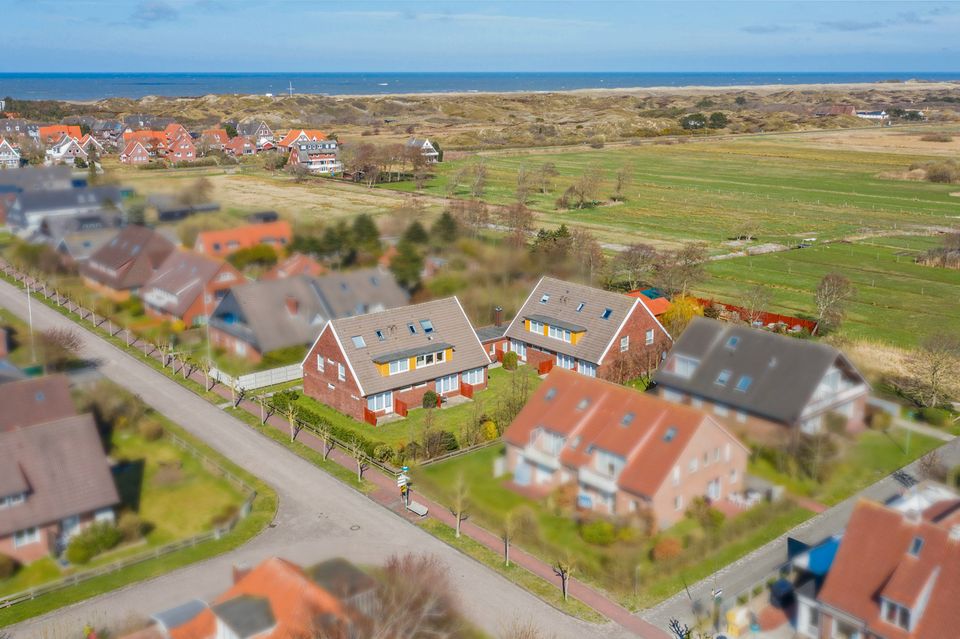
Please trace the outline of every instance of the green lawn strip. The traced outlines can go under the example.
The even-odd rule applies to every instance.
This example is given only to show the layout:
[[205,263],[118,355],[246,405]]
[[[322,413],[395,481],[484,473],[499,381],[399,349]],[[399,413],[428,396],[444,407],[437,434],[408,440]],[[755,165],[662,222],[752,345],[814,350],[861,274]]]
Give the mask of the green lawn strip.
[[16,315],[6,309],[0,308],[0,328],[6,329],[9,350],[8,357],[12,365],[23,368],[36,363],[31,355],[29,326]]
[[[228,408],[226,412],[262,434],[277,442],[336,478],[345,484],[363,493],[370,493],[376,489],[376,485],[366,479],[358,483],[355,470],[343,467],[338,463],[330,459],[324,460],[321,453],[298,441],[291,442],[288,434],[268,425],[261,424],[259,419],[240,409]],[[374,468],[366,472],[377,472]]]
[[420,527],[439,539],[495,571],[557,609],[570,615],[585,621],[598,624],[606,622],[606,618],[573,597],[564,602],[558,585],[551,584],[525,569],[512,563],[509,567],[505,565],[502,556],[469,537],[461,536],[458,540],[452,528],[433,518],[428,518],[419,523]]

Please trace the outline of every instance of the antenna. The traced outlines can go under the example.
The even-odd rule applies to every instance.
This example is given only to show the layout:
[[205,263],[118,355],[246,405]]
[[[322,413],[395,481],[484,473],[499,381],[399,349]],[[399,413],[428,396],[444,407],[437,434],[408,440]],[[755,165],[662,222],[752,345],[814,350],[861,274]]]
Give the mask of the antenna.
[[288,83],[288,93],[290,97],[292,97],[294,89],[292,85],[292,81]]

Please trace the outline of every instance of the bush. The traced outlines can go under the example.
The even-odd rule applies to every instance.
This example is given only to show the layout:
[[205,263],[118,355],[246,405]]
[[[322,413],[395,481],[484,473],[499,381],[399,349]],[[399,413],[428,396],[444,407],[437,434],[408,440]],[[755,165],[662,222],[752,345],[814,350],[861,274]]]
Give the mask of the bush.
[[151,419],[145,419],[140,422],[138,428],[139,434],[147,441],[157,441],[163,437],[164,431],[162,424],[155,420]]
[[960,488],[960,465],[953,467],[948,473],[947,480],[947,484],[955,488]]
[[428,390],[422,397],[422,407],[426,409],[436,408],[438,401],[439,397],[436,392]]
[[939,427],[947,426],[952,421],[952,416],[950,412],[944,409],[933,407],[924,407],[920,412],[921,419],[932,425]]
[[938,142],[942,142],[944,143],[953,141],[953,137],[946,133],[931,133],[924,135],[919,138],[923,141]]
[[94,524],[74,537],[69,543],[66,553],[66,557],[69,562],[80,565],[88,563],[94,557],[117,546],[124,536],[117,527],[109,523],[104,522]]
[[885,411],[876,411],[869,417],[868,427],[873,430],[885,432],[891,427],[893,419],[892,415]]
[[491,420],[486,420],[481,425],[481,434],[483,441],[491,441],[496,439],[500,436],[499,430],[495,422]]
[[459,445],[454,434],[448,431],[442,430],[428,430],[424,433],[423,440],[423,446],[425,454],[429,458],[435,457],[453,451],[458,450]]
[[231,254],[227,259],[234,267],[241,271],[248,266],[255,265],[266,267],[273,266],[278,260],[278,253],[271,245],[261,244],[252,247],[241,249]]
[[682,551],[681,541],[673,537],[666,537],[659,540],[654,546],[651,552],[652,559],[657,562],[672,559],[678,557]]
[[510,371],[515,371],[518,366],[518,358],[517,353],[511,351],[504,354],[503,358],[502,363],[504,369]]
[[134,542],[140,540],[147,533],[151,526],[134,513],[130,512],[125,512],[120,518],[117,527],[124,542]]
[[581,524],[579,532],[584,541],[591,544],[601,546],[610,546],[617,540],[617,532],[615,526],[610,522],[604,519],[597,519]]
[[0,554],[0,580],[11,578],[16,573],[19,568],[19,563],[13,558],[4,554]]

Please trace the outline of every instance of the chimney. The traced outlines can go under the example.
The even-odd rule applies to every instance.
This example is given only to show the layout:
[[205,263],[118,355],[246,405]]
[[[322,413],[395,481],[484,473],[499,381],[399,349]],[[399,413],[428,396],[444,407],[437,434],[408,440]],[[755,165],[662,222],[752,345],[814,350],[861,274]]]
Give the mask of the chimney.
[[291,296],[287,296],[285,301],[286,307],[288,311],[291,315],[296,315],[298,311],[299,306],[299,302],[295,297]]
[[233,584],[237,584],[241,580],[248,574],[252,571],[249,565],[243,562],[232,565],[232,572]]
[[502,320],[503,310],[502,306],[497,305],[494,310],[494,322],[496,327],[500,327],[502,324]]

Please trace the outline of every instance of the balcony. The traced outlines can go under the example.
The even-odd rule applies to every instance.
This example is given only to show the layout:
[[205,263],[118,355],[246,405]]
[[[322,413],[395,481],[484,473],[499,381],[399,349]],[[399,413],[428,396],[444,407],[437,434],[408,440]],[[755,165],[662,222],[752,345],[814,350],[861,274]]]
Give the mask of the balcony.
[[805,407],[801,415],[801,419],[811,415],[821,412],[826,409],[834,407],[843,404],[869,392],[869,387],[864,384],[858,384],[818,400],[812,402]]
[[553,456],[544,452],[532,445],[529,445],[524,448],[523,455],[526,460],[542,467],[552,470],[558,470],[560,466],[559,457]]
[[578,478],[579,482],[590,487],[607,494],[614,494],[618,491],[618,487],[615,478],[600,473],[587,467],[580,467],[578,474]]

